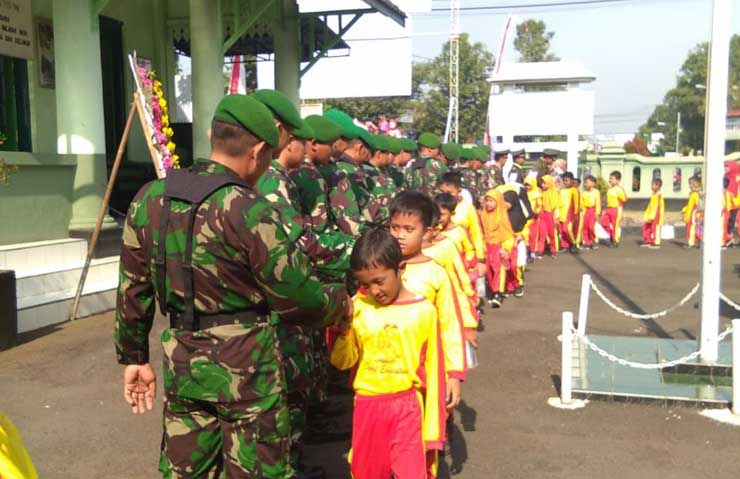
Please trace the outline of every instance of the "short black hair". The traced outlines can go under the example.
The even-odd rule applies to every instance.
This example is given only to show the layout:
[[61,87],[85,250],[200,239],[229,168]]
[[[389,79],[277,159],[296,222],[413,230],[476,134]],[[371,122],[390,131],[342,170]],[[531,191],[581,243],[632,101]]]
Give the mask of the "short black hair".
[[425,228],[431,227],[433,223],[436,206],[430,197],[424,193],[416,191],[404,191],[396,196],[391,202],[389,206],[389,216],[391,219],[398,214],[410,214],[418,216]]
[[651,183],[658,184],[660,188],[661,187],[663,186],[663,182],[661,178],[654,178]]
[[597,183],[595,176],[591,175],[587,175],[584,179],[584,181],[589,181],[589,180],[593,182],[593,183]]
[[724,177],[723,180],[723,188],[727,188],[729,187],[730,179],[728,177]]
[[440,193],[435,196],[434,200],[438,207],[444,209],[448,210],[450,213],[454,213],[457,205],[457,200],[452,194],[448,193]]
[[439,181],[439,184],[450,184],[460,189],[462,188],[462,182],[459,173],[449,171],[444,173]]
[[378,227],[366,230],[360,237],[355,244],[350,259],[350,269],[354,272],[359,271],[373,267],[382,267],[394,270],[398,270],[403,259],[402,251],[398,242],[387,229]]
[[701,179],[699,176],[695,175],[693,176],[691,176],[688,181],[690,182],[693,181],[699,184],[701,184]]
[[433,202],[433,204],[432,226],[435,227],[439,224],[441,213],[441,209],[440,211],[439,205]]
[[572,180],[575,179],[575,178],[572,172],[568,171],[566,171],[566,172],[562,174],[562,179],[566,179],[567,178]]
[[612,171],[609,176],[612,177],[613,177],[620,181],[622,177],[621,172],[614,170],[616,171]]

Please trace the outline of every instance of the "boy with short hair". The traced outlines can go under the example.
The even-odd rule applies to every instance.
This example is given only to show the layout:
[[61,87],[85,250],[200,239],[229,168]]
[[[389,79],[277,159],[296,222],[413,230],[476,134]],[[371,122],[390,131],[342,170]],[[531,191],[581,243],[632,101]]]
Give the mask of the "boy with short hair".
[[574,175],[570,172],[565,172],[562,176],[563,187],[560,191],[561,199],[558,221],[560,237],[560,243],[564,249],[568,249],[572,253],[577,253],[578,248],[576,244],[577,238],[577,216],[580,209],[579,201],[580,197],[579,193],[575,186]]
[[542,212],[542,192],[538,185],[537,177],[533,176],[527,176],[524,180],[524,186],[532,209],[533,217],[528,220],[526,228],[526,236],[527,237],[531,260],[540,259],[542,252],[538,248],[541,225],[540,216]]
[[354,479],[405,478],[426,478],[427,467],[425,450],[440,450],[444,437],[444,370],[437,310],[424,296],[412,293],[403,285],[403,254],[397,240],[385,229],[370,229],[358,240],[351,257],[351,270],[364,292],[355,296],[352,323],[343,328],[331,351],[330,358],[332,364],[341,370],[357,367],[352,386],[355,391],[351,457],[351,472]]
[[544,253],[546,242],[549,246],[549,253],[552,258],[556,258],[559,251],[559,238],[557,226],[561,197],[556,185],[554,176],[546,175],[540,178],[539,185],[542,191],[542,210],[540,216],[540,229],[537,247],[537,254],[541,255]]
[[448,193],[440,193],[433,198],[440,211],[439,228],[442,236],[446,237],[452,240],[457,248],[469,273],[474,270],[478,262],[475,255],[475,250],[466,230],[461,226],[452,221],[458,202],[454,196]]
[[684,222],[686,223],[686,233],[687,243],[686,248],[698,247],[703,235],[703,203],[700,192],[701,186],[701,180],[696,176],[692,176],[689,180],[689,186],[691,190],[687,204],[682,210]]
[[585,190],[581,194],[580,234],[583,247],[594,250],[598,249],[598,240],[595,233],[595,227],[602,210],[601,195],[600,191],[596,187],[596,177],[589,175],[584,178],[584,184]]
[[660,248],[661,238],[661,231],[664,220],[665,203],[661,192],[662,184],[662,179],[658,178],[652,180],[651,187],[653,193],[644,215],[643,232],[643,242],[641,246],[656,249]]
[[601,225],[610,236],[610,247],[614,248],[618,247],[621,235],[621,224],[624,205],[628,200],[625,191],[620,185],[621,179],[621,173],[618,171],[611,171],[609,178],[609,183],[610,187],[607,191],[606,200],[606,208],[601,219]]

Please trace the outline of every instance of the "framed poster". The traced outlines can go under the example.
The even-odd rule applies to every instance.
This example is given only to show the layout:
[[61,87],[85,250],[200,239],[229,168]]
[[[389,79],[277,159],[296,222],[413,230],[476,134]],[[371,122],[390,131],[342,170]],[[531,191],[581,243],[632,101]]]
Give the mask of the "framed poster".
[[55,71],[54,48],[54,38],[52,21],[49,18],[37,17],[35,22],[36,28],[37,59],[39,86],[46,88],[55,88]]

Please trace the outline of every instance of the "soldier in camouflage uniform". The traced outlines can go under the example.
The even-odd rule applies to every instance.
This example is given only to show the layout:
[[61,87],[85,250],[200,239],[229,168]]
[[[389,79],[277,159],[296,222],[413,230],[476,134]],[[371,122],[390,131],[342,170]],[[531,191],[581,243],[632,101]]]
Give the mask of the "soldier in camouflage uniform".
[[402,150],[401,143],[398,139],[388,136],[389,147],[390,151],[386,167],[381,168],[383,172],[391,181],[391,186],[394,190],[394,192],[403,187],[403,175],[402,168],[397,164],[405,162],[407,154]]
[[523,166],[526,160],[526,153],[524,149],[513,151],[511,152],[513,161],[512,168],[509,176],[511,181],[523,185],[524,183],[525,174]]
[[394,167],[391,171],[392,176],[397,187],[402,190],[407,190],[406,179],[406,171],[408,170],[414,155],[418,148],[418,146],[415,141],[405,138],[397,139],[397,142],[401,148],[401,150],[398,154],[394,155]]
[[489,185],[491,189],[493,189],[506,183],[503,173],[503,169],[508,157],[509,152],[508,148],[494,151],[494,159],[489,171]]
[[371,193],[382,208],[387,209],[390,202],[396,191],[395,185],[387,169],[391,162],[392,154],[390,151],[393,147],[390,137],[382,135],[373,135],[374,144],[374,148],[369,162],[361,165],[367,177],[367,183]]
[[405,190],[412,191],[423,191],[424,187],[424,173],[425,161],[418,157],[418,153],[415,153],[412,157],[411,161],[408,163],[404,172],[404,182]]
[[439,180],[443,173],[447,171],[447,167],[444,162],[438,159],[441,142],[439,136],[431,133],[425,132],[420,135],[418,141],[420,149],[419,154],[420,161],[424,164],[421,172],[422,184],[422,191],[431,196],[435,194]]
[[286,402],[285,379],[272,312],[282,321],[311,326],[323,326],[344,321],[349,313],[349,299],[343,285],[319,283],[308,260],[283,225],[283,217],[253,187],[267,166],[275,148],[281,148],[288,139],[276,127],[269,109],[256,100],[242,95],[228,95],[218,104],[211,130],[211,160],[197,160],[189,170],[170,170],[166,179],[153,181],[142,187],[131,204],[124,227],[115,326],[115,339],[118,361],[127,366],[124,372],[124,396],[136,414],[151,410],[156,388],[156,376],[149,362],[148,336],[152,326],[156,298],[162,312],[169,315],[170,327],[162,333],[164,353],[164,431],[160,469],[165,477],[255,477],[287,479],[295,476],[288,459],[290,425]]
[[467,149],[462,149],[459,160],[460,164],[459,172],[463,187],[464,188],[469,191],[473,198],[473,204],[477,206],[477,201],[480,196],[481,188],[479,182],[479,176],[473,168],[473,162],[477,161],[475,150],[466,148]]

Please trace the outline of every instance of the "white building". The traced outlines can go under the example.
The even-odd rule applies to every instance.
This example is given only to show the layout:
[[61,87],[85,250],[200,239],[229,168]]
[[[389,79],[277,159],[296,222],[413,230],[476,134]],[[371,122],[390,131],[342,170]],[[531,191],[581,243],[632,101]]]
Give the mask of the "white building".
[[586,149],[588,137],[593,134],[594,109],[594,92],[582,88],[595,80],[595,75],[584,67],[582,63],[573,61],[503,64],[500,70],[490,77],[491,89],[489,101],[489,132],[492,144],[505,148],[516,149],[523,148],[537,158],[545,148],[555,148],[567,153],[568,169],[576,173],[579,152]]

